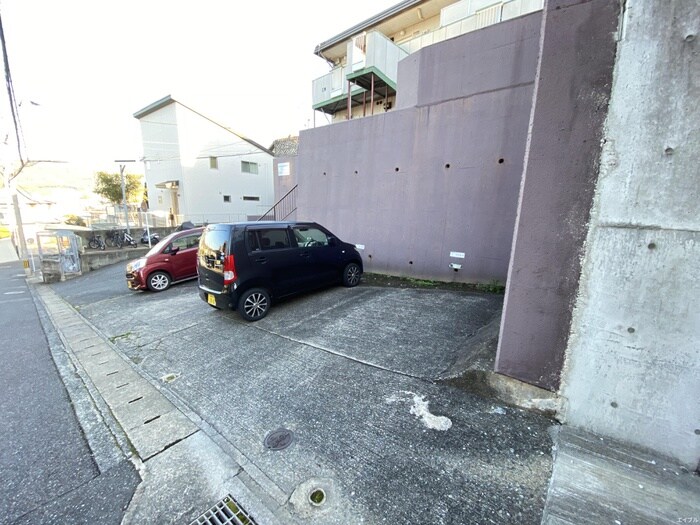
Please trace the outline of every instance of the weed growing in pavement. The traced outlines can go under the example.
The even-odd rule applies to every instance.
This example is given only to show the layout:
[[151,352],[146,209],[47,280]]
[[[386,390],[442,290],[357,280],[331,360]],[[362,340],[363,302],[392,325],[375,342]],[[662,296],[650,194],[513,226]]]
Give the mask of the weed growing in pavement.
[[122,334],[110,337],[109,338],[110,342],[115,343],[116,343],[117,340],[122,339],[127,339],[133,335],[133,333],[131,332],[127,332]]
[[479,291],[490,293],[503,294],[505,291],[505,286],[498,281],[494,279],[487,283],[481,283],[476,285],[476,289]]
[[413,278],[407,278],[407,281],[411,284],[420,287],[435,287],[439,284],[436,281],[426,280],[417,279]]

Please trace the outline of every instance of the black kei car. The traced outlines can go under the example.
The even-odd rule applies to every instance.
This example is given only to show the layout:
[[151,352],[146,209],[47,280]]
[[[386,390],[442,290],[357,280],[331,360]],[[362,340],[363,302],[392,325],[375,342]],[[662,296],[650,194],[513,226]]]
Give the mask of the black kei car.
[[234,308],[247,321],[261,320],[268,312],[272,301],[290,295],[334,284],[342,284],[349,287],[356,286],[360,281],[363,269],[361,256],[354,245],[343,242],[319,224],[311,222],[273,222],[269,221],[208,225],[202,234],[198,251],[198,273],[200,298],[215,308]]

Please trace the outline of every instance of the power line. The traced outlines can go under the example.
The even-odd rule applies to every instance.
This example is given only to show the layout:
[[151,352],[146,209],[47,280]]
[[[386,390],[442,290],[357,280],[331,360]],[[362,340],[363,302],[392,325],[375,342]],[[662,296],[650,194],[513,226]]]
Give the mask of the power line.
[[1,14],[0,16],[0,44],[2,45],[2,49],[4,64],[4,69],[6,85],[10,104],[14,127],[16,136],[19,159],[23,166],[24,162],[21,145],[19,115],[14,92],[9,63]]

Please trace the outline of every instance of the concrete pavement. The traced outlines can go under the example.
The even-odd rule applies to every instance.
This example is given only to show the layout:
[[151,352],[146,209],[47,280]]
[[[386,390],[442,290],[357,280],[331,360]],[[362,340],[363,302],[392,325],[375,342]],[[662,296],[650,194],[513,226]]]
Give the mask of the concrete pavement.
[[[125,523],[182,523],[192,519],[229,494],[261,523],[295,524],[410,523],[429,520],[439,523],[539,523],[544,513],[546,523],[657,523],[697,515],[698,478],[657,458],[644,460],[660,469],[631,469],[617,460],[610,442],[595,449],[544,417],[445,384],[439,379],[454,375],[456,367],[483,360],[483,349],[472,344],[501,306],[488,297],[435,290],[332,289],[277,304],[265,320],[252,324],[242,322],[235,313],[213,310],[196,297],[196,283],[185,283],[160,294],[127,292],[123,286],[122,265],[93,272],[79,280],[36,287],[58,327],[66,348],[105,413],[114,418],[113,430],[134,447],[132,459],[144,477],[125,515]],[[278,451],[266,447],[266,438],[280,428],[293,432],[289,447]],[[636,498],[619,489],[621,478],[641,485]],[[125,383],[112,381],[123,374],[133,391],[124,396],[108,391]],[[581,468],[597,491],[575,484]],[[320,488],[326,497],[320,506],[312,504],[308,496]],[[172,429],[148,434],[153,423]],[[641,457],[638,452],[621,444],[629,457]],[[673,484],[659,473],[668,472],[679,480]],[[647,510],[639,511],[641,499],[647,502]],[[553,466],[552,447],[559,449]],[[666,499],[664,489],[677,496]],[[181,422],[169,427],[166,419]]]

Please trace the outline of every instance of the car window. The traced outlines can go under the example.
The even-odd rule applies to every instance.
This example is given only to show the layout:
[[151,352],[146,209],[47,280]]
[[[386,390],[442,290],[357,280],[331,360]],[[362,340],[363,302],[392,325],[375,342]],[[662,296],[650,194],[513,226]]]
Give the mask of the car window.
[[180,250],[184,250],[196,246],[200,236],[194,236],[190,235],[188,236],[181,237],[172,241],[170,247],[171,251],[174,248],[179,248]]
[[328,246],[329,242],[328,236],[322,231],[317,228],[302,226],[293,227],[293,232],[297,242],[300,247]]
[[289,248],[290,246],[290,241],[287,229],[274,228],[276,229],[264,229],[256,230],[259,245],[262,250],[280,249]]
[[260,250],[260,246],[257,235],[256,231],[249,230],[246,235],[247,243],[249,252]]
[[227,243],[229,239],[229,230],[209,230],[201,237],[198,252],[201,265],[205,267],[219,272],[223,272],[223,266],[224,258],[227,252]]

